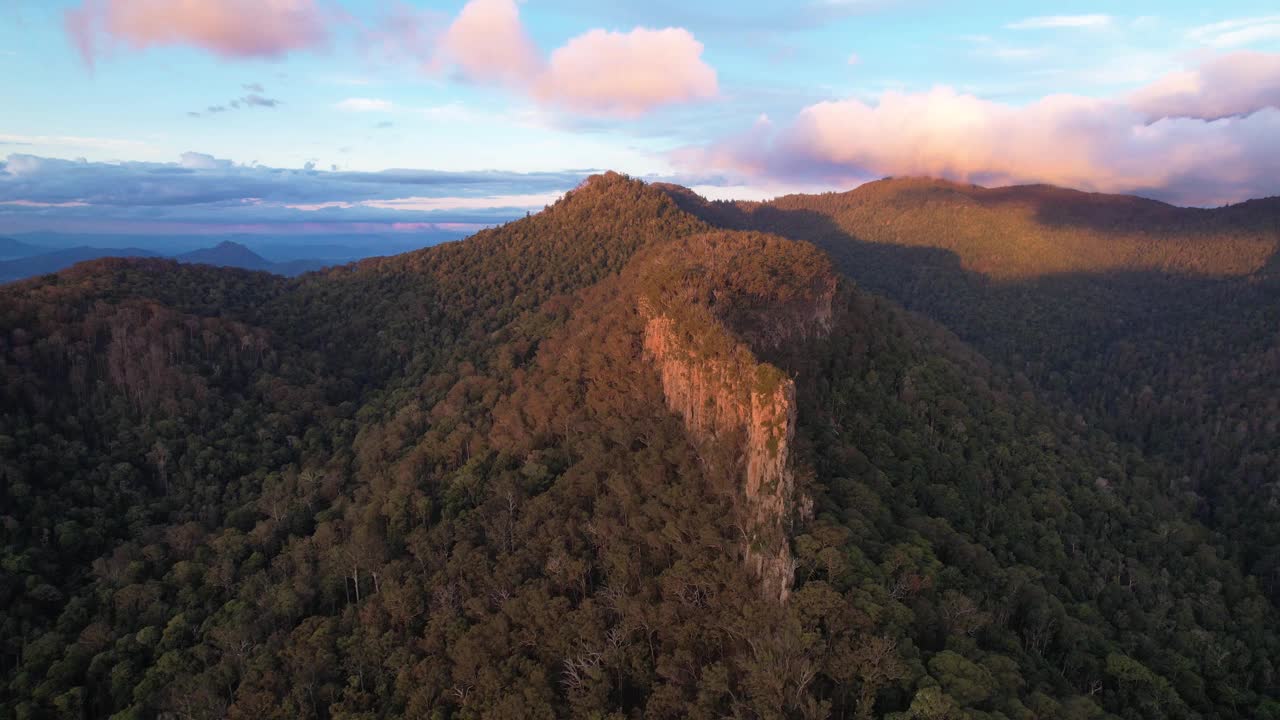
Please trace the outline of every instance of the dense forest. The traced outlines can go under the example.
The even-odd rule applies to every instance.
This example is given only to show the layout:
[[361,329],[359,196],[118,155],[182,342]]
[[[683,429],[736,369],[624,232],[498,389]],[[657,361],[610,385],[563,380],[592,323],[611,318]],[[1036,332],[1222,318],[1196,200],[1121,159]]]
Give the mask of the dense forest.
[[1231,537],[1230,552],[1280,602],[1280,359],[1280,197],[1215,209],[1180,208],[1136,197],[1090,194],[1039,185],[994,189],[927,179],[893,179],[868,184],[851,192],[788,196],[769,203],[709,203],[682,188],[666,188],[684,208],[723,227],[756,228],[815,243],[829,252],[841,269],[863,286],[937,320],[1014,375],[1025,379],[1053,404],[1176,469],[1178,480],[1197,501],[1197,516]]
[[292,278],[154,259],[99,260],[0,290],[0,718],[931,718],[1280,718],[1280,463],[1274,258],[1280,210],[1265,202],[1205,212],[1045,188],[991,191],[924,181],[886,181],[843,195],[785,197],[770,205],[709,203],[683,190],[608,174],[594,177],[545,211],[458,242]]

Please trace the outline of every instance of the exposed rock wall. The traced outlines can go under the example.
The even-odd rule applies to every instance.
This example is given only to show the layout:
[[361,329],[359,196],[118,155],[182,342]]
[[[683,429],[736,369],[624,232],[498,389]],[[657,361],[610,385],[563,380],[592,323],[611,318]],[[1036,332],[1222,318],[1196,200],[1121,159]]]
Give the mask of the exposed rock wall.
[[794,518],[811,508],[797,488],[793,445],[797,415],[795,382],[781,369],[758,359],[762,356],[788,358],[802,343],[829,334],[838,282],[825,255],[812,246],[761,233],[722,232],[703,234],[660,246],[638,259],[635,270],[639,307],[644,323],[643,352],[659,373],[667,407],[682,417],[691,439],[720,469],[728,459],[744,560],[758,577],[765,595],[785,602],[795,574],[788,536]]
[[[668,408],[682,417],[688,431],[697,443],[730,443],[736,453],[738,481],[742,483],[739,512],[744,533],[744,559],[760,580],[764,594],[785,602],[792,586],[794,567],[787,537],[796,507],[795,472],[791,455],[796,423],[795,383],[781,370],[758,360],[741,342],[731,341],[733,352],[708,356],[674,319],[642,303],[641,311],[645,318],[644,350],[658,370]],[[824,286],[804,303],[790,303],[778,320],[786,321],[769,323],[768,341],[779,344],[826,333],[829,328],[834,282]],[[700,331],[729,334],[727,329],[702,327]]]
[[794,383],[775,368],[755,361],[745,349],[728,359],[700,358],[681,338],[671,317],[653,316],[646,323],[644,349],[657,367],[668,407],[682,417],[688,431],[697,443],[735,443],[743,492],[740,496],[746,561],[760,579],[765,594],[785,601],[791,587],[793,566],[785,534],[790,516],[791,498],[794,492],[794,475],[789,460],[796,419]]

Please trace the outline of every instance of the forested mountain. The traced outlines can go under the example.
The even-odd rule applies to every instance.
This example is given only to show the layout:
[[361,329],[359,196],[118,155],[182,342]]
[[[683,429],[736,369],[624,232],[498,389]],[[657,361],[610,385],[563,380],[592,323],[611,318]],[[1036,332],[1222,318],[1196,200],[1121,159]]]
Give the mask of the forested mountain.
[[[610,174],[593,178],[545,211],[458,242],[293,278],[155,259],[102,260],[0,289],[0,664],[5,678],[0,717],[381,718],[1280,718],[1280,616],[1248,548],[1154,425],[1140,438],[1135,418],[1086,404],[1158,371],[1153,366],[1112,366],[1111,384],[1085,391],[1094,358],[1081,349],[1075,375],[1055,382],[1047,328],[1032,327],[1034,357],[1010,358],[1027,336],[994,339],[1008,321],[981,315],[1015,289],[1031,298],[1016,308],[1065,332],[1091,333],[1105,301],[1129,324],[1157,303],[1146,295],[1205,287],[1244,306],[1237,284],[1254,288],[1256,323],[1265,322],[1266,212],[1251,210],[1220,236],[1212,219],[1178,239],[1176,259],[1147,259],[1143,277],[1116,283],[1028,273],[1025,259],[996,281],[916,240],[908,247],[864,238],[831,210],[705,203],[691,194]],[[1094,249],[1109,273],[1160,246],[1161,235],[1110,248],[1093,244],[1093,227],[1063,257]],[[868,287],[928,310],[923,298],[982,304],[932,321],[864,289]],[[1173,223],[1174,208],[1117,203],[1116,224]],[[1053,306],[1040,293],[1113,286],[1097,308]],[[1265,390],[1233,398],[1258,415],[1280,396]],[[994,263],[1006,255],[985,247],[970,262]],[[1151,417],[1192,434],[1176,412]],[[1196,352],[1218,359],[1208,334]],[[1027,213],[1015,202],[989,212]]]
[[679,187],[667,189],[685,208],[724,227],[762,229],[813,242],[829,252],[841,269],[864,286],[938,320],[1067,411],[1177,468],[1184,489],[1195,497],[1200,517],[1234,538],[1231,551],[1275,599],[1280,599],[1280,308],[1280,197],[1215,209],[1179,208],[1135,197],[1090,194],[1044,186],[990,189],[926,179],[896,179],[872,183],[846,193],[784,197],[770,203],[710,203]]

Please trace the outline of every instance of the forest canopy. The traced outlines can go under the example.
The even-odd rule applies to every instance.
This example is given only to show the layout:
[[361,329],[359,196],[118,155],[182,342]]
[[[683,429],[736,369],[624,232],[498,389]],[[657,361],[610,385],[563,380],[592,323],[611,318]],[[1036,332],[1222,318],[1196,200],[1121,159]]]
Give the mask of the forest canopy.
[[[1270,206],[1197,212],[1054,190],[982,191],[921,181],[894,181],[844,195],[787,197],[768,205],[709,203],[687,192],[610,173],[594,177],[545,211],[453,243],[294,278],[155,260],[100,260],[0,289],[0,718],[375,718],[1280,718],[1280,575],[1276,435],[1274,254],[1276,214]],[[752,447],[751,423],[698,426],[648,339],[656,308],[675,327],[689,378],[731,383],[735,368],[751,368],[745,406],[721,398],[709,381],[689,395],[770,423],[771,448]],[[761,591],[760,556],[787,560],[785,601]],[[1054,246],[1050,256],[1012,250],[1030,239]],[[754,532],[764,507],[783,535]],[[769,476],[754,466],[773,456],[786,466]],[[787,479],[772,488],[749,488],[751,477]]]

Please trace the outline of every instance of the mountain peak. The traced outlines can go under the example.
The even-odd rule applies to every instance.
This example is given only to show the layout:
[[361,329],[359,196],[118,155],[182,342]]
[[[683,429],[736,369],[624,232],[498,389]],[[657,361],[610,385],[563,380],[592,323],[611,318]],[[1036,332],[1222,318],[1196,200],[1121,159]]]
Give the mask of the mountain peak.
[[235,267],[254,270],[266,270],[271,267],[271,263],[244,245],[229,240],[220,242],[214,247],[201,249],[176,256],[176,259],[182,262],[197,263]]

